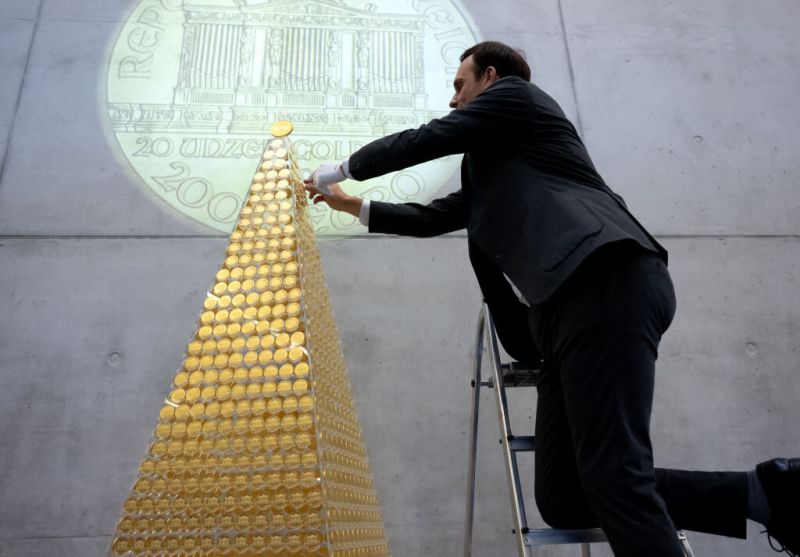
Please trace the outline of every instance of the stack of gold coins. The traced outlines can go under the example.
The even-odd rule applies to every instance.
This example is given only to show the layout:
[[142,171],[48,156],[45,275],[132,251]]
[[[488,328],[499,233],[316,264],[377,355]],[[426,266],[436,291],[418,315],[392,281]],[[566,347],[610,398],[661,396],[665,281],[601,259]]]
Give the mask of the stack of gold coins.
[[159,420],[108,553],[115,556],[272,556],[381,557],[390,555],[347,373],[325,284],[313,227],[307,212],[308,206],[289,135],[293,127],[287,122],[276,123],[226,250],[225,258],[204,301],[197,329],[159,415]]

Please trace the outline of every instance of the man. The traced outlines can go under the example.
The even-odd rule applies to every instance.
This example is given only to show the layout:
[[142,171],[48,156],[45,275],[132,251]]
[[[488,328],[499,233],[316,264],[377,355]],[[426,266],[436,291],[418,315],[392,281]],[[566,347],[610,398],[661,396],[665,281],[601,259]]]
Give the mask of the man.
[[[312,199],[359,217],[370,231],[428,237],[467,228],[471,263],[506,350],[520,361],[544,360],[536,422],[535,496],[542,516],[551,526],[565,528],[602,526],[616,555],[624,557],[677,557],[682,555],[675,527],[745,538],[747,517],[760,521],[787,551],[800,552],[800,508],[791,500],[800,495],[800,459],[777,459],[760,464],[751,472],[694,472],[654,468],[649,430],[658,342],[672,320],[676,301],[667,268],[667,252],[628,211],[622,199],[611,191],[596,171],[579,137],[555,101],[531,83],[528,65],[516,51],[498,42],[483,42],[465,51],[456,74],[450,114],[420,127],[373,141],[340,163],[324,163],[305,184]],[[346,194],[336,183],[346,178],[364,180],[453,153],[463,153],[460,190],[427,205],[372,202]]]

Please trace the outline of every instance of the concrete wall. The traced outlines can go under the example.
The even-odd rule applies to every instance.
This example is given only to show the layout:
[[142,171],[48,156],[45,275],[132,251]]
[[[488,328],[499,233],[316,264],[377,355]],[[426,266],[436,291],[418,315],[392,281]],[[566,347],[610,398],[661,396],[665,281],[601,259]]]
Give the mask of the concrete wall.
[[[800,349],[800,145],[798,3],[778,0],[759,5],[744,0],[652,3],[623,0],[559,0],[487,2],[464,0],[483,36],[523,47],[532,63],[536,82],[553,94],[580,128],[599,170],[671,252],[671,267],[680,303],[676,319],[661,348],[652,430],[659,466],[708,469],[747,469],[766,457],[800,455],[798,353]],[[103,554],[148,441],[160,402],[178,365],[226,241],[224,236],[189,221],[153,199],[114,155],[106,140],[98,84],[107,64],[108,46],[134,4],[130,0],[61,2],[54,0],[3,0],[0,14],[0,278],[0,556],[88,556]],[[324,242],[324,262],[394,555],[459,555],[461,550],[470,390],[468,380],[478,296],[462,235],[426,240],[363,236]],[[475,555],[512,555],[511,519],[491,397],[483,398]],[[746,542],[691,534],[697,557],[773,555],[754,525]],[[515,394],[513,401],[518,432],[533,421],[534,393]],[[575,555],[577,550],[553,549],[541,555]]]

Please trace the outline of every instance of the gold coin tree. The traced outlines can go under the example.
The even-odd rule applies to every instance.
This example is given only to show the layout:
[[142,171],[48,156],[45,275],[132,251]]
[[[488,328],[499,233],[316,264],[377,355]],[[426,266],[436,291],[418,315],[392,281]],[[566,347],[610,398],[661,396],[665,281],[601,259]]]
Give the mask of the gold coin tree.
[[373,557],[390,555],[344,361],[326,289],[307,202],[290,140],[291,124],[283,122],[273,127],[274,138],[270,139],[227,248],[227,256],[206,299],[194,338],[189,342],[183,367],[177,372],[131,494],[126,501],[109,553],[114,556],[280,556]]

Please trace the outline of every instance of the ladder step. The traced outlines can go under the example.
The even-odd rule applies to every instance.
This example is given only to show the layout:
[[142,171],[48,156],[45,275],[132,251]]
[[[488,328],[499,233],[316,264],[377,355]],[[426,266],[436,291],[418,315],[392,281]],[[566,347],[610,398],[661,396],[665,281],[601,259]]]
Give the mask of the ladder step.
[[597,543],[607,542],[607,538],[601,529],[597,528],[591,529],[554,529],[544,528],[542,529],[531,529],[524,535],[525,545],[528,546],[570,544]]
[[512,451],[518,452],[535,451],[535,436],[511,436],[509,440],[509,446]]
[[506,364],[501,365],[504,385],[506,388],[515,387],[532,387],[538,384],[541,374],[541,369],[532,369],[529,367],[523,366],[517,362],[511,362]]

